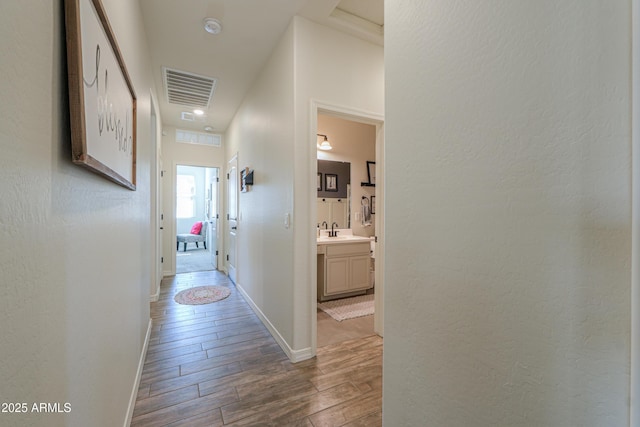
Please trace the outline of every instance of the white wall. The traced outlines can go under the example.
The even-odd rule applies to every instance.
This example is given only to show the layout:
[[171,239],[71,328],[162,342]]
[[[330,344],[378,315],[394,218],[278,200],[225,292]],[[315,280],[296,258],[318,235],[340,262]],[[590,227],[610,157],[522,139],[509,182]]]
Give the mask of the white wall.
[[316,154],[316,129],[311,128],[311,105],[313,101],[350,110],[366,112],[379,117],[384,116],[384,53],[381,47],[296,16],[293,23],[295,31],[295,62],[296,66],[295,93],[295,106],[294,187],[294,227],[296,231],[294,246],[294,326],[294,348],[301,349],[311,347],[313,338],[309,319],[317,314],[312,310],[313,293],[309,284],[316,281],[315,261],[316,257],[315,231],[316,221]]
[[[175,215],[176,197],[175,198],[176,169],[178,165],[185,165],[218,168],[225,171],[225,148],[226,141],[223,137],[223,147],[217,147],[194,144],[176,143],[176,128],[167,126],[163,129],[162,144],[162,152],[164,176],[162,186],[162,197],[164,217],[163,254],[164,261],[162,273],[166,276],[175,274],[176,233],[177,235]],[[223,192],[225,184],[221,178],[220,191]],[[220,244],[224,238],[221,233]]]
[[150,254],[150,90],[153,84],[148,65],[147,49],[138,3],[124,0],[103,0],[138,97],[137,143],[137,191],[132,192],[71,163],[63,1],[33,1],[27,2],[0,2],[0,75],[4,76],[0,84],[0,183],[2,198],[0,205],[0,294],[0,341],[0,394],[2,402],[27,402],[71,403],[70,414],[0,414],[0,424],[37,426],[72,425],[112,426],[124,424],[149,321]]
[[376,126],[319,114],[317,123],[318,133],[328,135],[333,148],[329,151],[317,151],[317,159],[349,162],[351,174],[351,228],[354,235],[365,236],[369,237],[375,235],[375,221],[376,215],[371,215],[371,226],[363,227],[360,217],[356,215],[362,213],[361,204],[363,196],[370,200],[371,196],[375,196],[375,187],[362,186],[361,182],[368,182],[367,161],[375,161],[376,139]]
[[384,422],[390,426],[443,425],[454,426],[539,425],[628,425],[631,255],[630,152],[630,2],[581,0],[531,2],[497,1],[490,5],[436,0],[411,0],[385,3],[386,123],[386,250]]
[[294,116],[293,99],[294,66],[293,59],[293,31],[291,26],[283,36],[264,69],[248,93],[227,131],[226,155],[229,161],[237,152],[239,168],[249,167],[254,170],[254,184],[248,192],[240,193],[237,244],[237,283],[273,326],[281,338],[281,344],[290,348],[293,341],[293,227],[284,228],[284,216],[293,214],[293,120]]

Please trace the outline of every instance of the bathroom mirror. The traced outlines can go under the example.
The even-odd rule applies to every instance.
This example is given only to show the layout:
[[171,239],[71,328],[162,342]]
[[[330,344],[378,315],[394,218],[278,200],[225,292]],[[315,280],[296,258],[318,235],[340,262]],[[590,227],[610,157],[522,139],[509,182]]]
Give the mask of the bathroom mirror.
[[338,224],[338,228],[351,228],[350,220],[351,208],[350,162],[345,162],[322,160],[318,160],[317,197],[317,220],[323,230],[325,226],[329,229],[334,222]]
[[[350,219],[350,196],[345,198],[325,198],[319,197],[317,200],[317,220],[321,227],[321,229],[325,229],[325,223],[328,230],[334,222],[339,225],[335,228],[351,228]],[[348,195],[350,195],[350,185],[348,185]]]

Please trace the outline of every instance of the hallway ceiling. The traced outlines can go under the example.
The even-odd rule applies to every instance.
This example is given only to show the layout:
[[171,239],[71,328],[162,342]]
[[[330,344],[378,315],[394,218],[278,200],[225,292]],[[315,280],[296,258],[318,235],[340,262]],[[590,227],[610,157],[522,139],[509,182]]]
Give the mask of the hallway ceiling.
[[[299,15],[318,23],[332,27],[377,44],[383,45],[383,0],[144,0],[140,1],[149,46],[161,117],[165,125],[204,132],[205,125],[212,127],[214,133],[224,133],[250,86],[261,70],[294,16]],[[167,102],[163,68],[193,74],[213,80],[213,95],[201,118],[193,115],[194,106],[179,105]],[[216,18],[222,24],[222,33],[215,35],[209,34],[204,29],[203,19],[207,17]],[[182,120],[185,115],[189,120]]]

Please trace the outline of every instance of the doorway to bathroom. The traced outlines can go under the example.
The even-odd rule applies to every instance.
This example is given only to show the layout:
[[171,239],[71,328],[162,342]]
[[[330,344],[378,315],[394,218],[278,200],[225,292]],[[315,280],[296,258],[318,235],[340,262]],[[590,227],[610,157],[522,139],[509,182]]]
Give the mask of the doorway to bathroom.
[[[329,210],[324,206],[336,204],[327,190],[331,187],[333,175],[337,175],[338,187],[345,178],[338,173],[327,169],[326,162],[349,163],[348,192],[346,199],[339,200],[338,205],[347,204],[339,213],[346,209],[348,218],[345,222],[347,230],[341,231],[371,243],[359,244],[369,249],[368,271],[364,270],[367,278],[363,287],[363,259],[359,254],[344,261],[326,255],[318,239],[317,246],[316,269],[317,273],[313,291],[316,317],[312,329],[315,333],[316,348],[376,334],[382,336],[382,298],[383,280],[381,260],[385,254],[381,245],[383,241],[383,157],[383,118],[357,111],[314,103],[315,113],[311,125],[316,130],[317,148],[315,157],[318,192],[315,199],[316,228],[320,225],[320,234],[327,233],[334,221],[322,221]],[[328,303],[335,302],[339,305],[346,304],[367,305],[367,309],[351,318],[338,320],[341,316],[332,316],[329,310],[322,310]],[[358,282],[356,292],[328,296],[321,291],[328,286],[327,282],[335,278],[342,280],[342,272],[346,273],[346,282]],[[323,151],[320,147],[326,138],[332,149]],[[369,310],[372,304],[375,309],[372,315]]]
[[183,165],[176,165],[176,192],[175,196],[176,204],[176,221],[175,225],[176,235],[176,273],[185,273],[218,269],[218,250],[217,246],[218,236],[219,206],[219,172],[217,168]]

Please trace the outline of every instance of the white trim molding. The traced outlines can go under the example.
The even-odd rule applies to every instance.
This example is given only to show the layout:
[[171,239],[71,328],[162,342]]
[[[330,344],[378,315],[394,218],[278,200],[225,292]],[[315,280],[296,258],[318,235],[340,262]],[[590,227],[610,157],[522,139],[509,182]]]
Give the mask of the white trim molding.
[[138,390],[140,383],[145,361],[152,328],[153,319],[149,318],[148,327],[143,345],[141,352],[137,371],[132,390],[124,424],[124,427],[130,426],[137,398]]
[[258,317],[285,353],[292,363],[295,363],[312,358],[313,355],[310,347],[298,350],[292,349],[281,335],[277,329],[269,320],[260,309],[253,301],[240,284],[236,283],[236,287],[254,312]]
[[159,299],[159,293],[157,293],[150,296],[150,303],[155,302],[157,302]]
[[640,0],[632,0],[632,14],[631,18],[632,28],[632,108],[631,120],[632,132],[631,150],[632,156],[632,260],[631,293],[631,340],[630,371],[630,399],[629,426],[640,426],[640,258],[640,126]]
[[[310,152],[308,168],[310,172],[309,205],[310,218],[307,228],[310,241],[310,245],[313,249],[309,251],[308,264],[311,268],[306,279],[310,287],[309,313],[312,313],[309,323],[311,330],[311,346],[310,351],[311,357],[316,356],[317,346],[317,261],[315,231],[317,220],[316,206],[317,200],[316,196],[317,152],[314,147]],[[384,151],[384,139],[381,130],[384,125],[384,116],[377,113],[329,103],[315,99],[310,99],[308,139],[310,146],[315,147],[317,138],[318,114],[335,117],[351,121],[372,125],[376,127],[376,156]],[[376,333],[382,335],[381,315],[383,306],[381,299],[384,292],[384,283],[381,277],[376,272],[376,313],[374,317],[376,321]],[[383,185],[379,185],[376,189],[376,196],[379,203],[377,207],[382,213],[384,206],[384,200]],[[376,232],[383,243],[384,241],[384,228],[379,230],[376,224]],[[383,169],[376,169],[382,178]],[[375,167],[381,168],[383,167],[379,161]],[[375,251],[383,251],[382,246]],[[376,265],[376,270],[380,267]],[[384,259],[381,255],[380,260]]]

